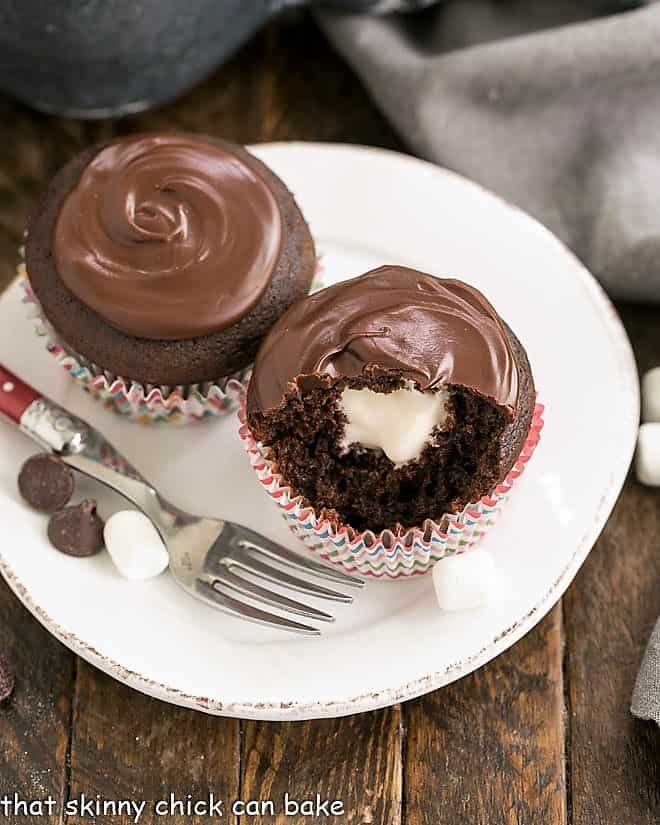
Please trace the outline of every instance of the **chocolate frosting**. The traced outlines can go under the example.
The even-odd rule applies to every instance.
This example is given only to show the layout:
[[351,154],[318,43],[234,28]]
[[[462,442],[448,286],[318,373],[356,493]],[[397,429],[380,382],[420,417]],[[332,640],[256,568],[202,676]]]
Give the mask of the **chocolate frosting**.
[[501,405],[514,409],[518,398],[518,372],[508,335],[496,311],[478,290],[458,280],[442,279],[401,266],[384,266],[359,277],[328,288],[293,305],[271,330],[259,350],[249,389],[249,407],[265,413],[276,407],[300,376],[357,377],[368,367],[399,371],[405,379],[414,381],[424,390],[432,389],[443,383],[465,386],[493,399]]
[[279,206],[267,183],[255,169],[219,144],[195,136],[154,133],[120,139],[107,144],[94,157],[63,204],[54,229],[53,248],[58,274],[74,295],[120,331],[141,338],[180,340],[215,333],[237,322],[253,308],[267,288],[280,254],[283,230]]

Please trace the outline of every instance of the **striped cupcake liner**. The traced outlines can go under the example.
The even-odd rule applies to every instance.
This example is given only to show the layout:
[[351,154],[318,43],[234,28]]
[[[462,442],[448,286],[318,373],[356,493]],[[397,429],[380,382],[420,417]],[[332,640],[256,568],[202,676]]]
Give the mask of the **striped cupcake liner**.
[[110,409],[142,424],[158,423],[181,424],[225,416],[235,411],[244,395],[249,369],[215,381],[183,386],[167,386],[146,385],[114,375],[67,348],[49,324],[31,287],[24,264],[20,264],[18,272],[24,293],[23,300],[36,334],[42,339],[46,348],[56,360],[83,389]]
[[[36,334],[44,340],[46,348],[56,360],[83,389],[110,409],[142,424],[158,423],[181,424],[226,416],[236,410],[244,394],[251,367],[227,377],[208,382],[189,385],[167,386],[147,385],[117,376],[67,348],[47,320],[30,284],[24,260],[24,247],[18,252],[22,260],[17,271],[24,292],[23,303],[29,308],[28,316],[33,323]],[[323,288],[322,276],[324,267],[319,253],[311,293]]]
[[515,483],[519,479],[539,442],[543,425],[544,406],[538,402],[535,406],[531,426],[520,455],[506,477],[489,495],[465,507],[460,514],[447,514],[438,521],[427,520],[422,526],[398,535],[389,530],[376,534],[370,531],[358,532],[346,525],[336,525],[320,518],[301,496],[296,495],[276,471],[268,457],[268,450],[255,440],[246,422],[245,401],[243,396],[239,412],[240,426],[239,434],[260,484],[278,505],[287,524],[306,546],[326,560],[339,564],[350,572],[373,577],[397,579],[425,573],[444,556],[462,553],[477,544],[496,522]]

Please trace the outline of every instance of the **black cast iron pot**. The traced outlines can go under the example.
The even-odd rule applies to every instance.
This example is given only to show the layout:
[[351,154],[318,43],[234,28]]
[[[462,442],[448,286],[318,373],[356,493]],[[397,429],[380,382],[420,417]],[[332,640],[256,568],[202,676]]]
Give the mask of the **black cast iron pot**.
[[[301,0],[1,0],[0,5],[0,89],[34,107],[49,112],[87,118],[114,116],[143,110],[172,99],[195,84],[224,60],[261,25],[282,8],[301,4]],[[380,6],[392,8],[392,0],[326,0],[326,4],[356,11],[373,10]],[[402,7],[424,4],[427,0],[395,0]]]

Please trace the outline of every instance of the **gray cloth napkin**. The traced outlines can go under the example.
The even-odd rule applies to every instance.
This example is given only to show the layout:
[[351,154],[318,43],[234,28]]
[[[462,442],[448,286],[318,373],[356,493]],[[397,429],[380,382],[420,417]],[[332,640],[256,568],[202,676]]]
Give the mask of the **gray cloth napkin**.
[[[630,3],[596,0],[449,0],[410,14],[370,15],[323,10],[317,18],[332,42],[360,75],[372,95],[414,152],[473,178],[531,213],[553,230],[580,256],[614,297],[660,301],[660,5],[653,3],[622,12]],[[342,0],[359,11],[384,12],[396,7],[409,10],[429,5],[421,0]]]
[[[373,15],[322,11],[318,20],[330,39],[362,78],[370,92],[413,151],[482,183],[540,219],[581,257],[614,297],[660,301],[660,5],[652,3],[630,11],[631,3],[553,0],[450,0],[410,15],[376,16],[380,13],[429,6],[424,0],[345,0],[347,5]],[[639,674],[632,702],[633,714],[660,723],[660,620],[654,631]]]
[[631,709],[633,714],[643,720],[653,720],[660,725],[660,618],[654,629],[644,657],[640,671],[638,675],[632,699]]

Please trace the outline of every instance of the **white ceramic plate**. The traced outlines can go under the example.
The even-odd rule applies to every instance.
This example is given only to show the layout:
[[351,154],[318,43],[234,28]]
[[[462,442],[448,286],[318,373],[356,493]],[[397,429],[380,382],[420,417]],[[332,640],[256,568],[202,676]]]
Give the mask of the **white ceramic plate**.
[[[323,253],[326,284],[386,263],[406,264],[440,275],[460,276],[483,290],[526,345],[546,412],[543,439],[497,526],[484,543],[495,555],[503,583],[501,599],[482,609],[443,615],[436,606],[430,577],[391,583],[372,582],[352,607],[339,607],[336,622],[321,638],[309,640],[264,630],[226,617],[185,596],[168,574],[147,582],[131,583],[117,576],[106,554],[85,561],[62,556],[45,539],[46,519],[25,507],[16,491],[16,471],[35,446],[7,424],[0,422],[1,571],[20,599],[55,636],[88,661],[135,688],[162,699],[212,713],[261,719],[297,719],[341,715],[378,708],[431,691],[467,674],[506,649],[538,622],[568,586],[599,534],[617,498],[632,456],[638,417],[638,382],[630,345],[613,308],[589,273],[552,235],[532,219],[459,176],[410,157],[368,148],[293,143],[258,146],[255,150],[290,186],[308,219]],[[234,519],[294,548],[301,548],[252,474],[238,438],[235,419],[181,428],[143,428],[99,407],[56,366],[24,319],[16,284],[0,300],[0,361],[50,396],[97,426],[171,499],[185,508]],[[103,496],[100,509],[106,514],[118,505],[118,499]]]

